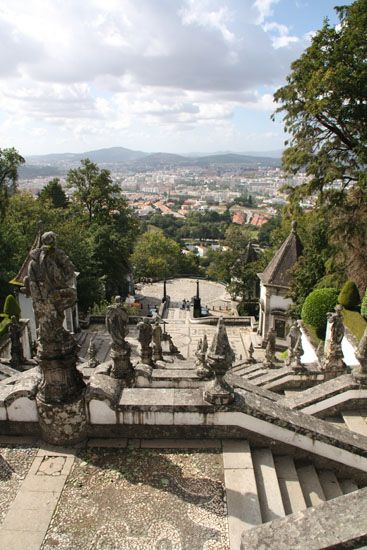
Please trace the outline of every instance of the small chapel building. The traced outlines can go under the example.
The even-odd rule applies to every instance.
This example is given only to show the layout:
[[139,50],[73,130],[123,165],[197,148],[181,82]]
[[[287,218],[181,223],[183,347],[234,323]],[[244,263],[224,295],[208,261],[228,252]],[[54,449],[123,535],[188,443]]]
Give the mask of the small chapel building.
[[259,323],[259,333],[264,340],[270,329],[274,329],[276,333],[276,337],[280,339],[285,339],[287,331],[287,309],[293,303],[292,299],[288,296],[291,284],[291,269],[302,254],[303,246],[297,233],[297,223],[293,220],[291,232],[280,248],[274,256],[263,272],[258,274],[260,282]]

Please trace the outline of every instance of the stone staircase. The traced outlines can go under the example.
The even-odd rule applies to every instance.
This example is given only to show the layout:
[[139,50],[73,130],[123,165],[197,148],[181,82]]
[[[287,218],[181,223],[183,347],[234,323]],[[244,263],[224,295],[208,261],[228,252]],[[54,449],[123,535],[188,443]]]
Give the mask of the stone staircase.
[[331,469],[317,467],[309,458],[295,458],[287,454],[280,454],[269,447],[261,448],[250,444],[246,441],[232,441],[224,442],[224,468],[229,522],[230,544],[231,549],[240,548],[240,541],[242,532],[267,522],[320,505],[324,502],[357,490],[362,486],[355,479],[342,477]]

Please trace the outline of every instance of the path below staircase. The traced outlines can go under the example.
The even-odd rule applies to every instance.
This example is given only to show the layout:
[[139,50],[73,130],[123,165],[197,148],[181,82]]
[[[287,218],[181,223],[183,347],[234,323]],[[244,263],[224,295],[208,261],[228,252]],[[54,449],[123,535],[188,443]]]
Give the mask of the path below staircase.
[[290,455],[275,454],[268,446],[263,448],[251,446],[247,441],[231,440],[224,440],[223,445],[224,472],[227,500],[230,545],[231,550],[240,549],[241,535],[243,531],[273,520],[308,508],[317,506],[326,501],[357,490],[359,488],[355,480],[338,477],[333,470],[316,468],[312,461],[308,459],[296,460]]

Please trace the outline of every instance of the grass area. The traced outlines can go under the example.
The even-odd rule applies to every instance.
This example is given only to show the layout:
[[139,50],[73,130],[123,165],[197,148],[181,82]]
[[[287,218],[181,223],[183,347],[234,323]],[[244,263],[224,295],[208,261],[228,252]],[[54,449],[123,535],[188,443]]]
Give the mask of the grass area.
[[304,327],[311,342],[315,349],[317,349],[318,345],[323,341],[317,336],[315,328],[308,324],[304,322],[303,323]]
[[343,309],[342,313],[345,325],[350,331],[357,339],[359,341],[362,337],[367,324],[366,320],[357,312]]

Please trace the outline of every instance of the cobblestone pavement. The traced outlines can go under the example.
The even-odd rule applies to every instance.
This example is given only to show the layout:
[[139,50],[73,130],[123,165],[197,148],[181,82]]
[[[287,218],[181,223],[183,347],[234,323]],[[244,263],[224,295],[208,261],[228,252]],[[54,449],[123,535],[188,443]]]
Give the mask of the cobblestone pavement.
[[26,476],[35,456],[37,449],[31,447],[23,446],[0,445],[0,525],[5,517],[11,504],[13,501],[22,483]]
[[42,546],[43,550],[103,549],[108,550],[210,550],[225,550],[229,549],[224,495],[222,455],[220,449],[200,450],[146,449],[100,449],[92,448],[79,453],[66,483]]

